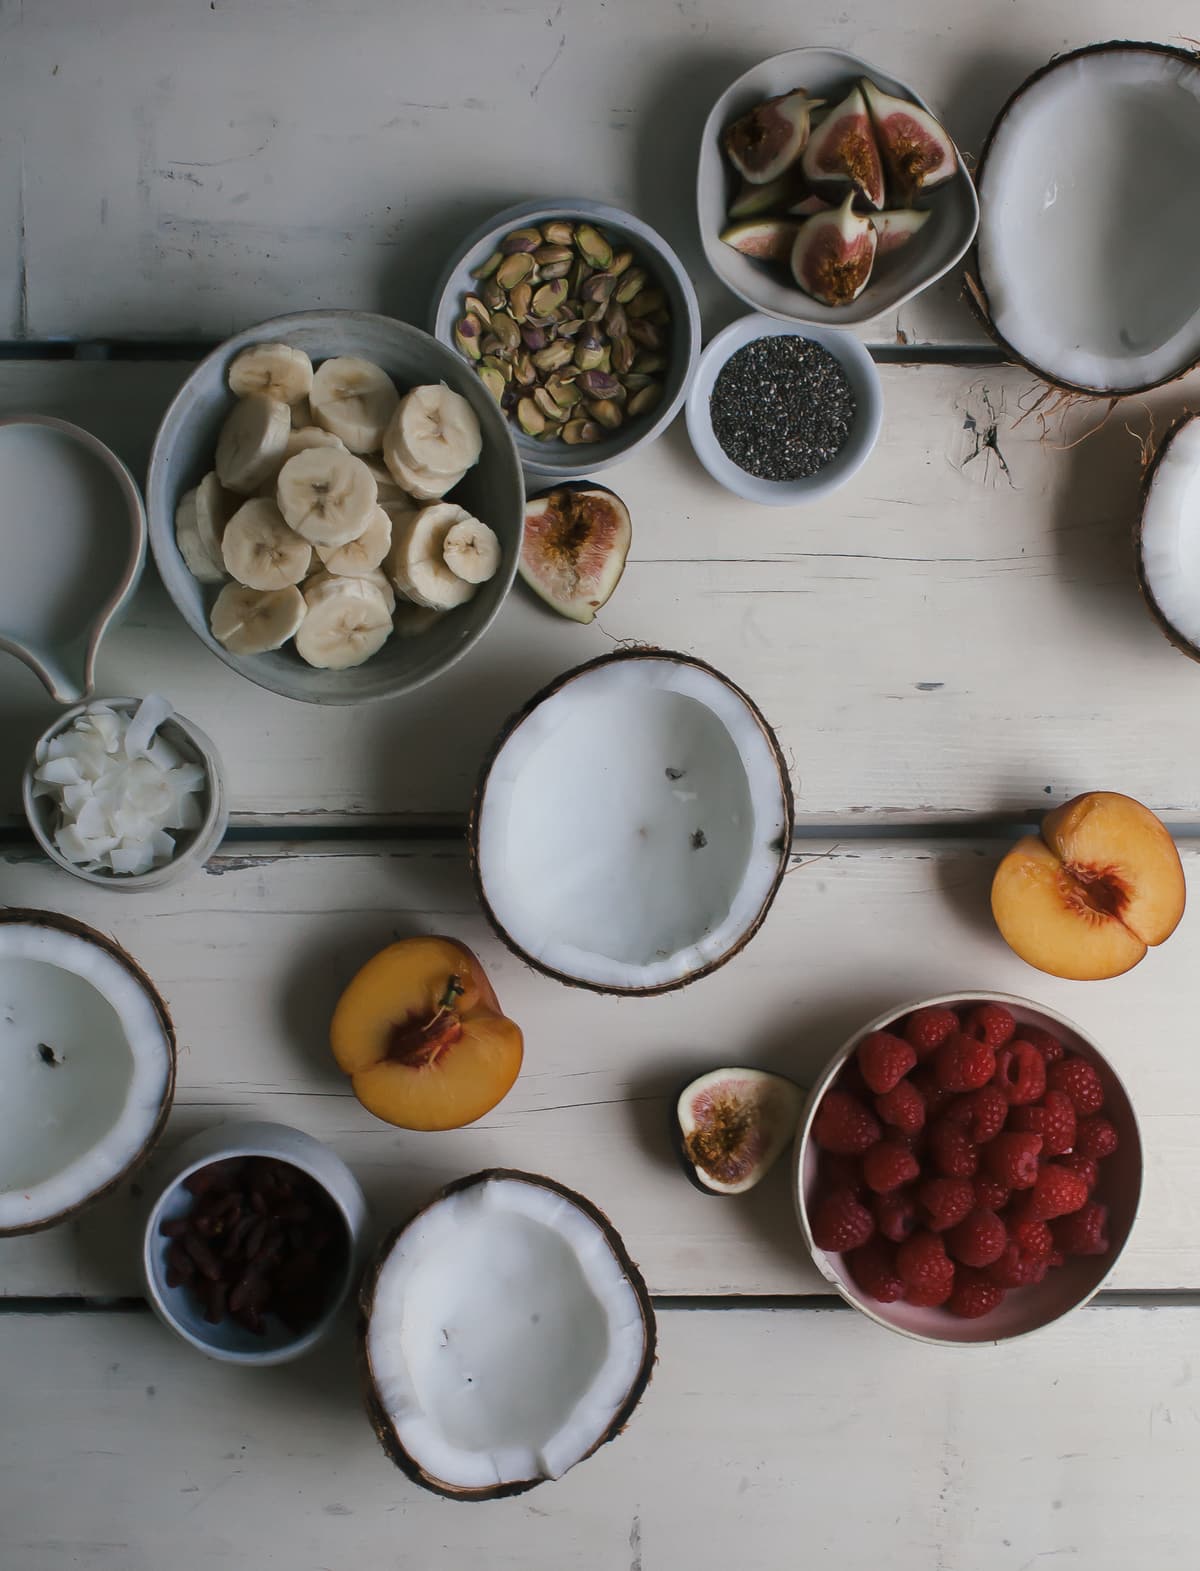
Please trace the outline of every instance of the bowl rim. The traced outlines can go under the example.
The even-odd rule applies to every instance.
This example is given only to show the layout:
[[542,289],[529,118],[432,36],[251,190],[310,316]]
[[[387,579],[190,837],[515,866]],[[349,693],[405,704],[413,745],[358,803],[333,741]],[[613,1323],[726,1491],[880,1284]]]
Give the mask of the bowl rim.
[[628,232],[668,268],[686,304],[687,338],[679,386],[674,396],[660,405],[640,433],[626,433],[623,446],[620,432],[588,447],[586,451],[596,456],[573,463],[540,465],[535,454],[529,457],[513,438],[521,468],[540,481],[548,477],[561,480],[585,479],[624,460],[641,446],[655,439],[666,429],[684,403],[697,368],[701,346],[701,316],[693,280],[675,250],[659,231],[627,209],[589,198],[571,196],[521,201],[506,207],[479,224],[447,259],[435,284],[430,312],[430,332],[440,344],[459,356],[449,337],[454,313],[451,286],[454,275],[474,252],[498,236],[499,232],[525,221],[558,216],[591,221]]
[[[494,624],[516,579],[520,545],[495,577],[501,587],[492,608],[451,651],[445,662],[416,681],[408,680],[393,688],[363,694],[347,689],[320,695],[299,692],[273,677],[271,669],[253,667],[254,656],[239,657],[231,654],[212,635],[206,616],[195,617],[174,591],[171,580],[176,568],[187,571],[174,540],[174,500],[169,518],[154,512],[156,489],[166,489],[164,435],[170,423],[181,419],[180,408],[198,378],[225,363],[234,352],[260,341],[265,330],[271,330],[271,341],[281,341],[293,324],[311,326],[337,319],[412,335],[436,347],[437,356],[450,355],[458,367],[462,358],[425,329],[396,317],[350,308],[315,308],[266,318],[225,339],[196,363],[167,405],[156,428],[147,466],[146,495],[149,546],[169,598],[192,633],[234,673],[264,690],[302,704],[350,706],[385,702],[409,696],[442,676],[476,646]],[[511,456],[523,518],[525,490],[520,458],[506,420],[497,422],[505,434],[499,451],[506,460]]]
[[[358,1281],[364,1254],[363,1229],[367,1214],[365,1196],[352,1170],[333,1149],[304,1130],[266,1120],[211,1126],[192,1135],[177,1148],[176,1158],[194,1148],[197,1153],[171,1169],[172,1173],[151,1204],[142,1233],[141,1266],[150,1305],[165,1325],[197,1350],[219,1361],[240,1365],[263,1366],[284,1363],[304,1355],[325,1337]],[[178,1320],[160,1287],[153,1255],[163,1209],[187,1178],[200,1169],[232,1157],[266,1156],[296,1167],[316,1182],[337,1208],[346,1230],[347,1254],[343,1280],[318,1319],[302,1334],[276,1348],[241,1351],[223,1348],[193,1333]],[[319,1151],[321,1161],[331,1161],[339,1178],[346,1182],[358,1208],[358,1218],[352,1216],[341,1198],[316,1168]],[[300,1147],[284,1154],[271,1142],[282,1135]]]
[[[797,1222],[806,1247],[822,1278],[852,1307],[888,1331],[928,1345],[952,1348],[992,1347],[1013,1342],[1048,1329],[1087,1304],[1099,1293],[1122,1255],[1136,1226],[1144,1187],[1145,1151],[1135,1105],[1123,1080],[1107,1054],[1095,1044],[1092,1034],[1055,1008],[1021,995],[984,989],[959,989],[895,1005],[881,1012],[853,1032],[833,1054],[811,1088],[791,1152],[789,1180]],[[1033,1011],[1048,1018],[1081,1041],[1102,1061],[1124,1099],[1136,1141],[1138,1157],[1136,1191],[1126,1235],[1108,1257],[1105,1271],[1092,1288],[1050,1320],[999,1337],[970,1340],[940,1337],[897,1324],[883,1316],[864,1295],[860,1298],[824,1261],[825,1252],[813,1241],[804,1191],[803,1166],[817,1109],[827,1089],[864,1036],[920,1008],[966,1004],[998,1003]]]
[[[786,322],[809,324],[808,316],[794,314],[782,315],[730,282],[712,260],[717,253],[712,247],[704,213],[704,179],[710,149],[715,148],[729,100],[759,72],[769,66],[815,54],[835,56],[846,63],[846,76],[867,76],[880,83],[901,89],[903,95],[942,123],[926,101],[908,83],[852,53],[831,46],[808,45],[764,57],[729,83],[715,99],[703,126],[695,180],[695,217],[705,260],[722,285],[756,311]],[[980,208],[975,184],[956,139],[950,136],[957,157],[956,184],[969,219],[966,236],[954,255],[941,267],[918,278],[908,290],[864,315],[845,320],[841,329],[864,326],[905,305],[960,265],[974,244],[980,221]],[[797,290],[801,310],[808,309],[804,298]],[[811,325],[833,325],[822,321]]]
[[143,874],[103,875],[80,868],[64,857],[47,833],[33,793],[33,774],[38,754],[46,743],[71,726],[78,717],[99,706],[125,710],[134,709],[144,700],[134,697],[99,698],[91,696],[62,714],[38,737],[22,772],[22,801],[28,825],[42,851],[60,868],[97,888],[126,892],[164,886],[193,865],[204,862],[223,838],[228,820],[222,764],[215,746],[206,733],[180,713],[174,712],[162,725],[177,727],[205,770],[206,781],[206,808],[203,821],[184,850],[160,867]]
[[[701,465],[718,484],[745,500],[767,506],[790,506],[826,497],[846,483],[864,466],[878,443],[883,419],[883,387],[879,369],[865,345],[844,330],[813,323],[797,323],[757,311],[739,317],[710,340],[704,348],[691,381],[686,402],[686,422],[691,445]],[[762,336],[807,338],[825,348],[839,363],[859,374],[870,389],[870,399],[845,446],[830,463],[812,475],[788,482],[764,481],[739,469],[720,449],[713,432],[708,401],[701,394],[706,371],[719,355],[723,365],[736,350]],[[853,443],[854,451],[842,465],[838,462]],[[775,486],[775,493],[761,494],[757,487]],[[855,431],[860,424],[863,432],[856,440]],[[720,455],[714,467],[714,447]]]

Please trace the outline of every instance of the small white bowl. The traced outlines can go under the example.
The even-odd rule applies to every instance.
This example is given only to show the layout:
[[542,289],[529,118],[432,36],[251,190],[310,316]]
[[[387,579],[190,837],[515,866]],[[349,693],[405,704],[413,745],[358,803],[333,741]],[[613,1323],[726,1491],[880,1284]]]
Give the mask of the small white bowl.
[[475,230],[445,267],[436,287],[432,333],[467,364],[454,344],[454,325],[463,313],[462,299],[479,286],[470,274],[513,229],[555,219],[592,223],[636,252],[656,284],[666,292],[672,320],[668,370],[664,374],[664,395],[655,410],[594,443],[574,447],[561,441],[541,443],[509,422],[523,469],[533,475],[560,480],[585,479],[623,459],[664,431],[681,407],[700,349],[701,331],[698,301],[690,277],[674,250],[652,227],[622,209],[585,199],[565,197],[515,205],[499,213]]
[[23,773],[22,794],[27,821],[42,850],[59,868],[92,885],[112,890],[141,891],[166,885],[203,864],[221,842],[229,820],[221,764],[213,743],[203,731],[179,714],[173,714],[160,728],[166,740],[190,762],[201,765],[207,779],[201,803],[203,818],[199,829],[173,832],[177,841],[177,853],[167,864],[142,874],[125,875],[88,871],[70,862],[59,850],[53,840],[54,807],[49,797],[33,797],[34,768],[43,761],[48,743],[71,726],[76,718],[98,706],[133,713],[143,700],[136,698],[116,698],[83,702],[63,714],[40,738]]
[[[162,1321],[182,1339],[212,1358],[229,1363],[262,1366],[284,1363],[305,1355],[326,1335],[360,1274],[367,1210],[362,1190],[347,1165],[326,1146],[302,1131],[267,1121],[208,1128],[183,1143],[174,1153],[169,1178],[151,1208],[144,1231],[142,1261],[149,1302]],[[270,1316],[265,1336],[259,1337],[228,1318],[215,1325],[207,1322],[185,1286],[169,1287],[166,1282],[166,1257],[170,1241],[159,1233],[160,1222],[187,1214],[194,1197],[182,1185],[192,1173],[221,1160],[253,1156],[269,1157],[290,1164],[317,1182],[337,1207],[346,1229],[345,1266],[319,1319],[298,1335]]]
[[[764,315],[746,315],[733,323],[707,344],[689,390],[686,409],[688,431],[695,453],[709,474],[730,492],[750,501],[775,506],[789,506],[826,496],[846,482],[865,462],[878,440],[883,410],[882,384],[875,363],[858,340],[837,330],[808,325],[801,328]],[[726,455],[713,432],[710,405],[714,383],[730,356],[747,344],[767,336],[800,337],[821,345],[840,362],[854,393],[858,409],[848,439],[837,455],[824,467],[809,476],[791,481],[770,481],[745,472]]]
[[972,242],[980,219],[975,188],[960,153],[956,174],[921,200],[933,214],[918,236],[884,263],[856,301],[844,307],[830,307],[808,297],[783,273],[739,253],[719,238],[725,227],[733,180],[719,145],[723,128],[768,98],[800,87],[835,104],[863,76],[869,77],[886,92],[929,108],[910,87],[854,55],[827,48],[800,48],[768,58],[739,77],[718,99],[707,119],[702,136],[697,181],[697,211],[702,243],[708,262],[722,282],[750,306],[788,322],[843,327],[861,325],[895,309],[930,286],[961,262]]

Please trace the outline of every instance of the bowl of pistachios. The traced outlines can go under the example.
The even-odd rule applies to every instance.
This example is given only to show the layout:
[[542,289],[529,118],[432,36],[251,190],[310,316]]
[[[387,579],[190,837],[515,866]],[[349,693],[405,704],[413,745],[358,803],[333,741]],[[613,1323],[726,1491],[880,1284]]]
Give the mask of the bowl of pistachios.
[[526,471],[563,480],[586,477],[619,461],[663,431],[681,408],[700,349],[699,310],[694,288],[675,251],[649,225],[621,209],[584,199],[564,198],[519,204],[500,212],[472,233],[444,270],[435,293],[433,335],[462,355],[507,415]]

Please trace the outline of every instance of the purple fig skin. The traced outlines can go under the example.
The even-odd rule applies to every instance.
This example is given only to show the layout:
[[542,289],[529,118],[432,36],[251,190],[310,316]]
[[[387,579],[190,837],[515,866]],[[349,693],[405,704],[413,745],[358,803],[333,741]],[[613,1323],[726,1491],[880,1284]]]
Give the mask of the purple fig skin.
[[773,182],[794,164],[804,150],[810,136],[811,114],[821,101],[809,98],[804,88],[797,88],[787,93],[768,99],[726,128],[722,136],[722,145],[729,160],[747,182],[758,185]]
[[853,212],[854,193],[852,189],[839,209],[809,218],[802,223],[791,258],[791,268],[796,284],[813,298],[833,308],[848,305],[862,293],[870,278],[878,245],[878,238],[870,217]]
[[719,236],[723,242],[744,255],[762,261],[787,263],[791,255],[799,228],[799,223],[783,219],[760,219],[732,225]]
[[931,215],[930,210],[898,209],[870,214],[869,219],[878,236],[877,256],[882,257],[902,248],[922,229]]
[[958,166],[954,144],[939,123],[919,106],[885,93],[872,82],[864,78],[862,91],[888,172],[897,191],[907,202],[917,193],[940,184],[952,176]]
[[804,151],[802,165],[806,178],[816,186],[844,186],[848,184],[876,209],[883,207],[885,196],[883,167],[863,92],[856,85],[843,101],[833,109],[813,134]]

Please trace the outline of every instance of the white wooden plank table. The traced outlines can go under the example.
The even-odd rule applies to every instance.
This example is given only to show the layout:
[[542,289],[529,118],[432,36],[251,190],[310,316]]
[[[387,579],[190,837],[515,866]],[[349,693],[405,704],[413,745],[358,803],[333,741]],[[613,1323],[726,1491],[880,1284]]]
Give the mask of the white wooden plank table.
[[[1076,446],[1091,417],[1015,423],[1037,392],[1024,372],[994,363],[953,279],[866,331],[884,363],[886,418],[879,449],[855,481],[817,509],[756,510],[714,488],[693,461],[681,425],[613,476],[635,517],[634,551],[618,593],[592,629],[557,621],[518,588],[484,646],[424,695],[362,711],[296,706],[241,682],[191,637],[152,574],[100,657],[100,692],[144,692],[147,676],[218,740],[231,784],[234,832],[203,873],[166,892],[106,898],[40,863],[20,828],[19,768],[53,707],[15,661],[0,666],[0,900],[60,909],[114,933],[147,967],[173,1008],[181,1044],[177,1100],[163,1148],[218,1119],[278,1117],[328,1140],[362,1177],[380,1231],[453,1176],[496,1162],[530,1167],[583,1189],[610,1213],[643,1267],[660,1312],[661,1364],[628,1434],[563,1480],[520,1500],[466,1509],[423,1496],[385,1462],[358,1407],[348,1325],[310,1362],[250,1375],[210,1365],[170,1338],[139,1302],[137,1221],[154,1169],[72,1226],[0,1246],[0,1565],[6,1571],[383,1567],[755,1571],[807,1558],[912,1571],[1027,1571],[1051,1560],[1105,1571],[1200,1562],[1192,1486],[1200,1453],[1193,1347],[1200,1325],[1200,1056],[1194,1052],[1198,917],[1125,979],[1081,986],[1038,976],[1006,951],[986,912],[989,874],[1017,823],[1086,787],[1129,790],[1177,825],[1193,899],[1200,902],[1200,749],[1194,668],[1168,648],[1140,606],[1129,565],[1143,438],[1196,398],[1200,376],[1121,412]],[[161,409],[205,345],[258,318],[318,304],[361,306],[424,320],[433,277],[463,228],[524,193],[571,190],[630,204],[669,235],[696,276],[709,332],[739,313],[703,266],[689,208],[697,130],[714,95],[744,65],[805,41],[847,47],[914,82],[973,152],[1007,91],[1053,52],[1130,30],[1117,0],[822,7],[802,19],[782,0],[732,10],[712,0],[522,0],[496,7],[281,0],[0,0],[0,410],[57,412],[92,428],[141,472]],[[973,985],[1025,992],[1072,1015],[1111,1049],[1138,1106],[1148,1158],[1142,1216],[1102,1302],[1025,1344],[951,1352],[908,1345],[830,1303],[796,1233],[783,1168],[742,1201],[706,1200],[674,1168],[665,1133],[672,1090],[695,1069],[742,1060],[809,1077],[867,1014],[916,995]],[[555,986],[518,965],[485,930],[466,876],[460,833],[481,755],[506,715],[551,676],[628,638],[698,653],[746,686],[781,732],[798,797],[793,865],[767,927],[737,962],[684,993],[653,1001],[600,1000]],[[329,1061],[323,1027],[344,980],[391,934],[444,929],[476,946],[527,1040],[526,1065],[509,1099],[476,1126],[441,1137],[393,1131],[362,1111]],[[1135,31],[1163,39],[1196,31],[1183,0],[1152,0]]]

